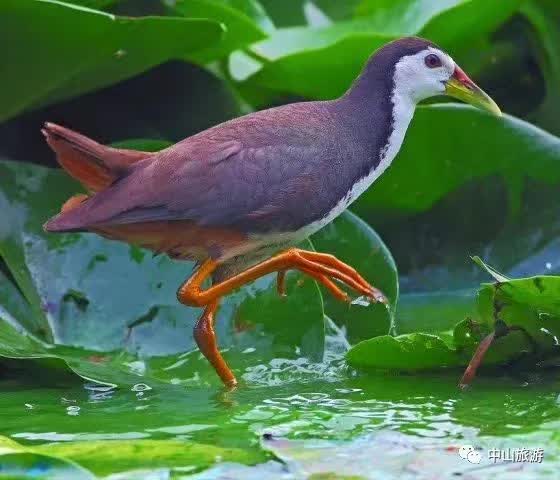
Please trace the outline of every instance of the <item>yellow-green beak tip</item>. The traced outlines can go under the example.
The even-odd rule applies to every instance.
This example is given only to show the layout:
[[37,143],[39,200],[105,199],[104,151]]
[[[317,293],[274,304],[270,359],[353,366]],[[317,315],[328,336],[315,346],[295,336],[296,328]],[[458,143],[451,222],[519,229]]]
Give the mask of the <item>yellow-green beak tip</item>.
[[502,112],[494,100],[479,87],[456,65],[454,73],[447,83],[445,93],[450,96],[458,99],[490,113],[498,117],[502,117]]

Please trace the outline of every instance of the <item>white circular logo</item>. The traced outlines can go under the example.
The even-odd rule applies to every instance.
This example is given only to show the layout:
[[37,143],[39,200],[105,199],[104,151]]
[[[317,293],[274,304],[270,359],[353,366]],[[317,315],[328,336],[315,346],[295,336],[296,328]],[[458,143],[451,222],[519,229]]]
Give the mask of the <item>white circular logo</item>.
[[473,452],[475,451],[474,447],[470,445],[466,445],[459,448],[459,454],[461,458],[467,460],[468,458],[469,453]]
[[482,458],[481,453],[476,450],[472,445],[465,445],[460,447],[458,451],[459,455],[462,459],[466,460],[474,464],[479,464]]
[[482,456],[480,452],[475,450],[470,452],[469,452],[467,456],[467,460],[471,463],[475,464],[479,464],[481,460]]

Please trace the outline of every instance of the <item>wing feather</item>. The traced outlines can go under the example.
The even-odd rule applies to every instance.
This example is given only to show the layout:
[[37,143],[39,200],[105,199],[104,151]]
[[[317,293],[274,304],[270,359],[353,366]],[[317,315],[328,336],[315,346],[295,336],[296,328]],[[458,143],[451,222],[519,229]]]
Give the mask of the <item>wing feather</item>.
[[336,136],[325,124],[325,113],[309,111],[304,122],[297,122],[288,105],[275,110],[274,114],[260,112],[220,125],[189,138],[155,155],[151,161],[132,166],[125,177],[64,215],[67,226],[86,229],[96,225],[117,225],[161,221],[188,220],[202,226],[231,228],[245,233],[294,230],[325,214],[324,192],[330,190],[325,178],[337,178],[325,174],[325,165],[332,169],[341,161]]

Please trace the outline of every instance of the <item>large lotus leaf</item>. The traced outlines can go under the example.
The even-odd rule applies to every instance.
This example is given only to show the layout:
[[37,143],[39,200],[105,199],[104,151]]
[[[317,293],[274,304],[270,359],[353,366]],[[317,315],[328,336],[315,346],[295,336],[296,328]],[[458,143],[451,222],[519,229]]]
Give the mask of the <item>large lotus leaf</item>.
[[347,339],[352,343],[365,339],[389,333],[393,326],[393,319],[398,297],[398,273],[391,254],[380,238],[371,227],[354,214],[347,212],[312,237],[312,242],[317,251],[328,252],[357,269],[362,276],[386,295],[389,301],[388,307],[380,303],[363,303],[359,301],[349,306],[339,301],[327,293],[323,295],[325,312],[337,325],[345,327]]
[[[63,359],[82,375],[112,383],[135,383],[144,375],[155,378],[162,373],[144,357],[162,356],[168,359],[166,366],[175,363],[177,353],[192,351],[186,370],[193,375],[198,371],[210,372],[209,367],[199,359],[192,336],[192,328],[201,310],[178,305],[174,292],[192,270],[192,264],[172,261],[165,257],[154,257],[148,252],[122,244],[104,240],[94,235],[48,235],[42,232],[42,223],[59,209],[64,200],[81,189],[62,172],[35,166],[2,162],[0,166],[1,189],[0,196],[3,214],[0,231],[0,251],[22,293],[22,302],[6,301],[6,321],[2,322],[2,335],[8,339],[1,344],[2,355],[19,357],[55,356]],[[279,356],[287,358],[302,355],[317,359],[322,359],[324,335],[322,302],[315,283],[307,278],[300,280],[296,274],[289,276],[287,301],[277,296],[274,276],[265,277],[222,301],[216,327],[220,345],[229,348],[227,355],[235,367]],[[20,334],[23,327],[30,336]],[[16,288],[7,284],[2,290]]]
[[[148,252],[90,235],[45,235],[41,229],[42,222],[57,210],[64,200],[80,188],[62,172],[35,166],[3,162],[1,166],[3,219],[0,239],[0,250],[20,290],[8,279],[2,282],[3,307],[2,352],[9,357],[55,357],[61,359],[82,376],[115,384],[135,384],[144,378],[153,381],[169,381],[173,378],[190,378],[199,372],[210,373],[210,367],[198,356],[192,336],[192,326],[200,313],[198,309],[183,307],[176,302],[175,289],[191,272],[192,264],[171,261],[165,257],[155,258]],[[234,368],[239,369],[274,357],[307,356],[318,361],[322,357],[324,338],[323,311],[317,288],[313,281],[295,274],[288,277],[288,299],[277,296],[273,275],[262,279],[225,299],[218,314],[217,333],[221,345],[229,349],[226,355]],[[364,265],[366,276],[377,277],[394,305],[397,293],[396,272],[389,253],[373,231],[353,215],[347,213],[332,227],[314,237],[324,250]],[[331,316],[340,313],[342,322],[354,331],[370,332],[370,324],[378,334],[388,332],[391,315],[383,310],[355,305],[337,310],[330,302]],[[136,141],[136,147],[147,149],[146,141]],[[179,361],[176,355],[181,352],[192,352]],[[340,246],[333,236],[338,231]]]
[[[4,0],[0,6],[0,27],[2,44],[11,46],[6,52],[4,59],[3,87],[0,94],[0,121],[45,104],[72,97],[116,82],[139,73],[172,58],[183,58],[189,54],[219,42],[222,36],[221,24],[211,20],[163,17],[148,17],[142,18],[122,17],[52,0]],[[37,45],[42,47],[37,53]]]
[[[342,94],[349,86],[373,51],[389,41],[404,35],[416,34],[440,43],[442,47],[454,54],[460,52],[464,45],[483,34],[492,31],[513,14],[519,4],[519,0],[508,0],[497,3],[483,0],[471,0],[459,2],[450,7],[449,2],[440,2],[435,6],[430,2],[415,2],[410,0],[401,2],[382,2],[378,15],[362,17],[321,28],[294,27],[278,30],[267,39],[252,46],[251,51],[252,61],[248,61],[247,57],[240,54],[232,56],[231,67],[234,78],[242,81],[245,89],[257,87],[281,93],[297,94],[307,98],[328,99]],[[410,8],[411,4],[422,11],[423,15],[400,16],[403,7]],[[385,18],[386,14],[397,20],[388,23]],[[320,80],[325,78],[329,78],[328,83]]]

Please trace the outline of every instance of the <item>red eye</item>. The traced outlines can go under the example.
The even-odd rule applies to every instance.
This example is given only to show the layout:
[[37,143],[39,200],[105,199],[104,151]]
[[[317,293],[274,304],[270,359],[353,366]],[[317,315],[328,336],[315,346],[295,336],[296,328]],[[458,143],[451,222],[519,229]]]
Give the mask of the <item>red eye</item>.
[[428,68],[434,68],[441,67],[442,65],[441,59],[435,54],[430,54],[425,57],[425,63]]

